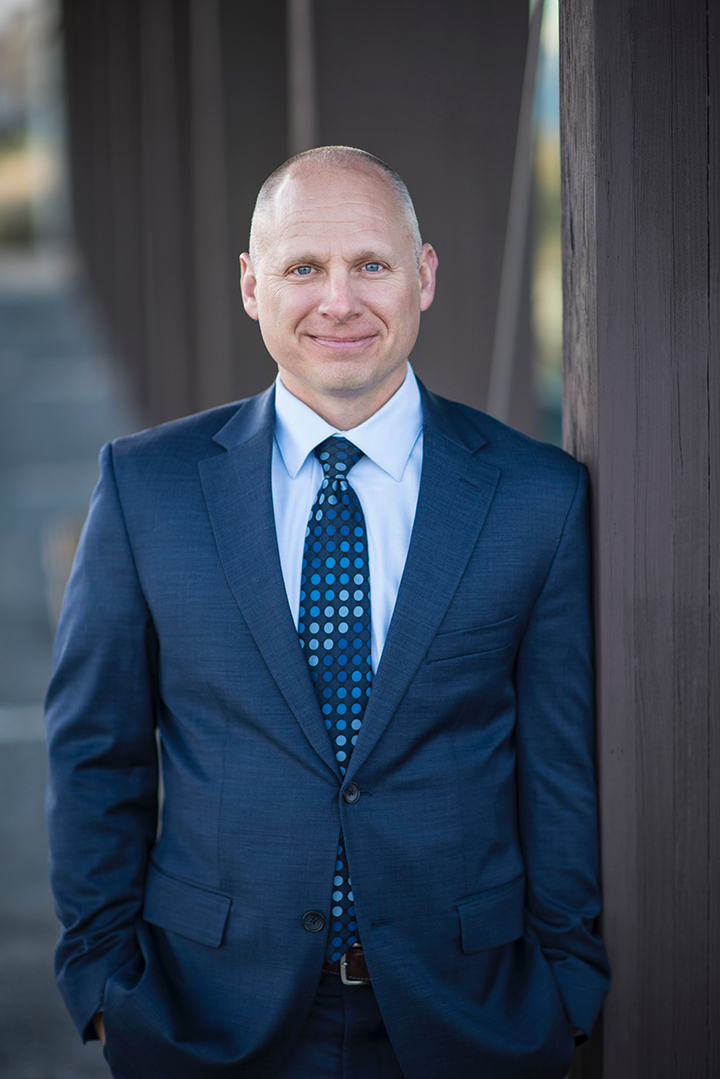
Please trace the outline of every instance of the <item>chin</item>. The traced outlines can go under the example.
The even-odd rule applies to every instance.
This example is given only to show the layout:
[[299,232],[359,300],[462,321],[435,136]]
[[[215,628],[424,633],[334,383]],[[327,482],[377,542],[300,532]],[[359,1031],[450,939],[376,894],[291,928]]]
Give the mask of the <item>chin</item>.
[[357,354],[328,356],[316,359],[302,372],[298,372],[296,377],[306,378],[320,390],[329,390],[340,389],[357,390],[374,385],[385,377],[372,360]]
[[370,390],[378,383],[374,380],[368,380],[367,374],[364,378],[360,372],[354,375],[348,374],[326,379],[316,385],[319,392],[341,396],[348,395],[360,395]]
[[325,369],[318,373],[318,385],[323,384],[329,390],[337,390],[358,391],[369,390],[387,380],[391,380],[396,374],[397,368],[382,370],[358,360],[347,360],[332,366],[331,370]]

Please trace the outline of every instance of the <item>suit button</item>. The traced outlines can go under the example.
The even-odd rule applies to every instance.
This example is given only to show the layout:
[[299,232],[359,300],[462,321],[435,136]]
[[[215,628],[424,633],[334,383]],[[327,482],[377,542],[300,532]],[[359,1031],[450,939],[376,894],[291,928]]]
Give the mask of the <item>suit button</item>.
[[359,800],[361,793],[358,783],[350,782],[343,792],[343,797],[347,804],[353,804]]
[[305,913],[302,919],[303,926],[308,932],[315,933],[321,931],[325,925],[325,919],[323,915],[316,911],[310,911]]

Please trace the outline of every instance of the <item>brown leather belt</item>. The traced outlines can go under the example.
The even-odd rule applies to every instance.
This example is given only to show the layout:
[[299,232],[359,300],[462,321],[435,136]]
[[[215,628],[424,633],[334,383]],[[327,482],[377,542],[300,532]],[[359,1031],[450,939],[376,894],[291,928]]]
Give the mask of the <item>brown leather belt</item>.
[[339,960],[332,962],[326,959],[322,969],[324,973],[332,973],[340,976],[343,983],[348,985],[357,984],[370,984],[371,980],[361,944],[354,944]]

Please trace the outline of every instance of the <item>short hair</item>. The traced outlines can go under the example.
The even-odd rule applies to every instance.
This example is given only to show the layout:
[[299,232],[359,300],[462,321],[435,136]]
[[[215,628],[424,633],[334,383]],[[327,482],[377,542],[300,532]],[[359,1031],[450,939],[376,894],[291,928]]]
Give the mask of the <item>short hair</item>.
[[304,162],[349,169],[371,169],[380,171],[398,199],[410,233],[416,263],[420,265],[423,244],[414,205],[406,185],[398,173],[383,160],[368,152],[357,148],[340,145],[331,145],[311,149],[292,156],[282,164],[265,180],[258,194],[251,222],[249,244],[249,250],[253,261],[257,252],[257,243],[253,236],[257,234],[257,223],[271,208],[276,193],[282,182],[295,166]]

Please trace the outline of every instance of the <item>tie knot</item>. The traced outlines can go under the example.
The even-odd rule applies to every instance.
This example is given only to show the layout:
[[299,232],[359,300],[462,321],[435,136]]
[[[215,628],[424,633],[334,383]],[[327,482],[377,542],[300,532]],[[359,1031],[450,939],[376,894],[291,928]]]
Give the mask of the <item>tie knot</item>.
[[314,451],[323,468],[326,478],[330,481],[346,479],[349,471],[364,455],[363,451],[358,448],[346,438],[338,436],[331,436],[315,447]]

